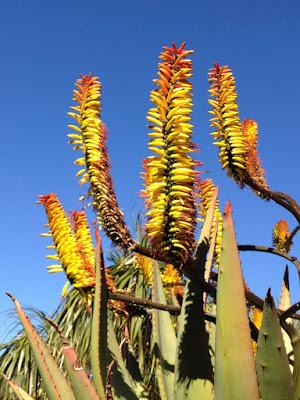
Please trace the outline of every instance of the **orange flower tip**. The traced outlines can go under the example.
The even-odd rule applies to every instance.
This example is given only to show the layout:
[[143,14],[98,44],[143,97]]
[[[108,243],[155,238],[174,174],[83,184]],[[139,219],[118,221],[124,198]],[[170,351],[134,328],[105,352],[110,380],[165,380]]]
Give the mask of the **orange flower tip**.
[[224,216],[231,216],[232,214],[232,209],[231,202],[228,200],[226,203],[224,210]]

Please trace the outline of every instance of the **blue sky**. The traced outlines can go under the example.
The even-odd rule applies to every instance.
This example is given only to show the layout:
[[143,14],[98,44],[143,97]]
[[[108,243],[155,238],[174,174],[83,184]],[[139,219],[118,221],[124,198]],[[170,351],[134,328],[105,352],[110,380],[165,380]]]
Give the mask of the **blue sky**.
[[[2,0],[0,6],[1,135],[2,187],[0,218],[1,279],[0,284],[0,340],[7,326],[6,310],[12,306],[4,293],[6,289],[15,294],[23,304],[32,305],[49,312],[54,309],[59,299],[64,279],[62,275],[48,275],[46,269],[46,240],[39,235],[46,220],[42,207],[35,204],[37,194],[56,192],[67,210],[78,208],[80,191],[75,175],[77,168],[72,164],[76,156],[67,143],[68,108],[72,103],[73,86],[80,72],[98,74],[103,84],[103,118],[109,129],[109,147],[112,165],[112,172],[119,201],[130,224],[142,205],[138,195],[142,183],[140,178],[141,160],[147,156],[147,124],[145,116],[149,107],[149,93],[153,86],[159,54],[163,45],[186,41],[188,48],[194,49],[194,140],[201,149],[199,157],[205,163],[203,177],[212,177],[219,186],[222,208],[228,198],[232,201],[238,242],[270,245],[272,226],[280,219],[285,217],[294,228],[295,220],[274,203],[263,202],[247,189],[241,191],[222,171],[217,161],[217,149],[212,146],[208,117],[207,71],[215,61],[230,65],[236,77],[241,118],[251,117],[260,125],[260,150],[270,187],[299,198],[298,165],[300,115],[298,93],[299,88],[298,67],[300,59],[298,48],[300,33],[300,2],[293,0],[288,2],[263,0],[259,2],[241,0],[213,1],[124,1],[40,1]],[[274,295],[278,298],[285,261],[270,255],[249,253],[241,255],[247,284],[262,297],[270,285]],[[293,298],[299,300],[298,277],[291,267]],[[295,239],[294,254],[299,250],[299,239]]]

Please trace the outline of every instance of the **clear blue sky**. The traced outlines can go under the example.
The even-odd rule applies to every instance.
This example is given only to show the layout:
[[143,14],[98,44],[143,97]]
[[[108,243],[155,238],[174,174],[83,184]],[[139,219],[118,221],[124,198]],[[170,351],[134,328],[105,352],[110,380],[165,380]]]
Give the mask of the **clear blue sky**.
[[[260,124],[260,148],[269,183],[272,188],[287,192],[299,199],[299,165],[298,161],[300,116],[299,109],[299,70],[300,4],[297,0],[288,1],[203,1],[151,0],[104,1],[88,0],[40,1],[2,0],[0,6],[1,145],[0,150],[2,177],[0,217],[1,276],[0,285],[0,322],[6,320],[5,311],[12,306],[3,291],[8,290],[15,294],[23,304],[29,304],[47,311],[52,311],[59,300],[64,278],[58,275],[48,275],[45,268],[46,240],[38,236],[46,220],[42,207],[35,204],[36,195],[55,191],[68,210],[78,207],[79,188],[75,176],[77,169],[72,163],[76,155],[67,144],[68,109],[71,104],[73,85],[80,72],[98,74],[103,84],[103,118],[109,129],[109,146],[113,168],[112,172],[119,201],[126,214],[129,224],[142,205],[137,194],[141,187],[140,170],[141,160],[147,156],[147,132],[145,115],[149,107],[149,93],[153,86],[159,54],[163,45],[186,40],[188,48],[194,49],[194,140],[201,149],[200,157],[204,164],[205,176],[212,177],[219,186],[222,208],[227,198],[232,200],[238,242],[270,245],[272,227],[279,218],[287,218],[293,228],[296,221],[275,204],[263,202],[248,190],[239,190],[222,171],[217,161],[217,149],[212,146],[208,117],[207,71],[214,62],[231,65],[237,80],[241,118],[251,117]],[[277,299],[285,262],[270,255],[241,254],[247,283],[262,297],[270,285]],[[296,274],[292,267],[293,298],[299,300],[299,288]],[[299,238],[295,243],[293,254],[298,252]]]

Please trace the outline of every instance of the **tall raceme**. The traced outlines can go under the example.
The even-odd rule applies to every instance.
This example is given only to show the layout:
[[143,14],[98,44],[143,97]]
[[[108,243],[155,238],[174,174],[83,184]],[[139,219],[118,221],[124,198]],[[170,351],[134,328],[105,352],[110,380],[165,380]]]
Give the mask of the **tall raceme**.
[[[198,184],[199,191],[199,195],[201,200],[199,205],[200,217],[205,218],[208,210],[216,187],[212,179],[206,179]],[[218,221],[217,232],[215,246],[215,266],[218,267],[220,259],[222,239],[222,227],[223,223],[222,216],[221,212],[219,208],[219,202],[217,199],[215,207],[212,226],[211,235],[212,239],[217,220]]]
[[214,116],[210,119],[211,125],[215,130],[212,134],[215,140],[214,144],[219,146],[219,157],[222,167],[227,170],[228,175],[234,178],[237,183],[242,187],[245,174],[246,164],[246,145],[240,122],[237,100],[237,96],[234,77],[231,70],[228,66],[222,66],[216,64],[209,70],[209,77],[210,87],[209,92],[211,96],[209,102],[212,106],[212,110],[208,112]]
[[64,270],[69,281],[76,288],[91,288],[95,284],[94,261],[91,257],[82,256],[90,246],[89,239],[86,235],[81,235],[80,244],[77,240],[76,235],[68,218],[59,200],[53,192],[51,194],[39,196],[39,203],[44,205],[47,216],[50,230],[49,234],[53,239],[53,246],[49,246],[55,249],[56,255],[47,256],[47,258],[59,261],[59,264],[49,266],[50,272],[58,272]]
[[260,159],[258,155],[258,124],[254,120],[247,118],[242,122],[241,126],[243,134],[245,139],[246,145],[246,168],[247,176],[249,179],[263,187],[267,191],[269,188],[265,176],[265,172],[261,165]]
[[193,52],[185,49],[185,43],[178,47],[174,44],[171,48],[165,47],[160,56],[161,61],[158,66],[158,79],[154,80],[158,88],[151,92],[150,99],[154,106],[149,110],[147,118],[149,122],[150,135],[149,150],[153,153],[144,161],[145,202],[147,209],[146,233],[154,250],[159,255],[164,257],[177,265],[188,260],[192,253],[194,242],[195,214],[194,193],[194,186],[196,175],[194,168],[196,164],[190,154],[194,149],[194,145],[191,141],[192,127],[191,121],[192,103],[192,85],[189,79],[192,75],[192,62],[187,57]]
[[70,221],[73,227],[73,232],[74,230],[78,250],[80,254],[86,265],[89,265],[91,270],[94,271],[95,255],[93,241],[86,214],[84,211],[72,211],[70,214]]
[[291,242],[290,238],[291,234],[289,230],[288,222],[286,220],[282,219],[281,218],[274,226],[272,234],[272,238],[273,246],[277,248],[277,250],[284,252],[289,252],[291,246]]
[[80,79],[76,82],[76,89],[73,98],[78,105],[71,107],[73,111],[68,114],[76,120],[76,125],[68,125],[75,132],[68,135],[71,139],[70,143],[74,145],[74,149],[80,149],[83,155],[74,162],[82,167],[76,175],[81,176],[80,183],[89,182],[90,187],[88,192],[92,195],[93,201],[93,206],[96,211],[100,223],[108,237],[116,244],[124,249],[128,249],[132,243],[132,240],[128,229],[125,223],[124,216],[118,205],[110,174],[110,167],[109,158],[106,145],[107,131],[103,123],[100,118],[100,105],[101,85],[98,78],[90,75],[81,75]]

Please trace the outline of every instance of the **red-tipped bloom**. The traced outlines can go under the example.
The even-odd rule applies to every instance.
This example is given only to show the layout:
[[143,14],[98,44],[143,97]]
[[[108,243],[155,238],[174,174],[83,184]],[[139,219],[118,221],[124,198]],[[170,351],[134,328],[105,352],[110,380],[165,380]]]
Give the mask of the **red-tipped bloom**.
[[76,125],[70,125],[68,126],[76,132],[68,135],[71,139],[70,143],[75,145],[73,149],[80,149],[84,155],[74,162],[83,168],[76,175],[81,176],[80,183],[89,182],[90,187],[88,192],[93,198],[93,205],[98,217],[100,223],[108,237],[119,246],[127,250],[133,242],[128,229],[125,223],[124,216],[118,205],[110,174],[110,165],[108,153],[106,145],[107,131],[100,118],[100,103],[101,85],[98,78],[90,75],[81,75],[81,77],[76,83],[76,88],[73,99],[77,102],[77,106],[71,107],[74,112],[68,113],[76,120]]
[[152,91],[150,97],[154,107],[149,110],[147,118],[149,123],[150,135],[149,149],[154,154],[148,157],[144,164],[144,174],[145,188],[144,193],[147,210],[146,233],[154,250],[158,254],[168,259],[176,265],[187,261],[192,253],[194,242],[195,213],[194,194],[194,185],[196,177],[195,162],[189,153],[194,152],[194,146],[191,141],[192,127],[191,123],[192,101],[192,86],[189,79],[192,75],[192,63],[188,56],[193,52],[185,49],[185,43],[177,48],[175,44],[170,48],[165,47],[160,56],[162,61],[158,66],[158,78],[154,81],[159,88]]
[[56,260],[60,262],[60,264],[50,266],[49,268],[50,272],[59,272],[60,270],[64,270],[71,284],[77,288],[85,288],[94,286],[95,281],[94,266],[94,261],[92,261],[92,257],[83,257],[80,249],[84,249],[85,253],[88,247],[85,244],[85,240],[82,236],[81,245],[77,242],[76,237],[69,220],[60,202],[54,193],[51,194],[39,196],[39,203],[43,204],[47,215],[50,232],[49,232],[53,239],[54,246],[53,246],[57,254],[48,256],[46,258]]

